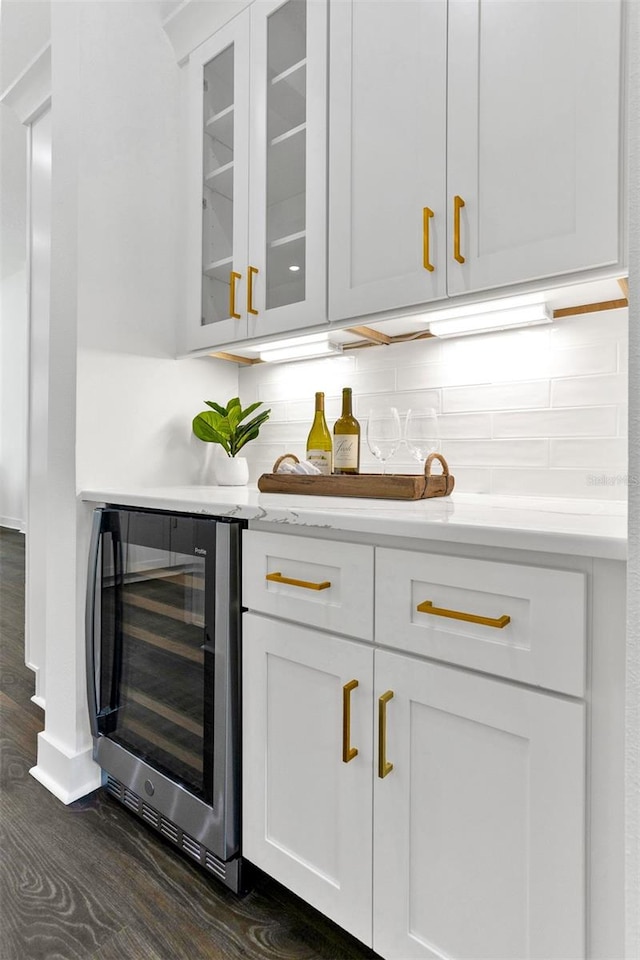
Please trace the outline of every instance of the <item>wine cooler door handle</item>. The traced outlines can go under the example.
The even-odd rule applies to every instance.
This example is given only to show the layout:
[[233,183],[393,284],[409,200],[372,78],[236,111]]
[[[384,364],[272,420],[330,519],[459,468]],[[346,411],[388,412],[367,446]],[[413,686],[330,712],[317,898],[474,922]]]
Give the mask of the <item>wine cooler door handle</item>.
[[[122,594],[123,574],[122,551],[118,511],[99,508],[94,511],[90,541],[85,624],[87,698],[92,736],[97,737],[101,732],[110,733],[115,727],[115,717],[119,705],[120,685],[122,670],[122,619],[123,603]],[[101,553],[104,548],[103,535],[106,531],[111,534],[115,577],[115,608],[113,646],[113,657],[111,670],[109,703],[103,705],[100,696],[101,676],[104,665],[102,661],[102,636],[103,624],[96,612],[101,609],[101,578],[98,571]],[[100,720],[105,725],[101,729]]]
[[99,638],[96,634],[95,623],[95,611],[98,581],[98,564],[103,510],[97,508],[93,514],[90,540],[85,619],[86,667],[86,675],[88,706],[91,731],[94,737],[98,737],[98,725],[97,718],[99,709],[98,700],[96,665],[100,658]]
[[111,718],[107,724],[107,728],[110,733],[115,726],[115,715],[120,705],[120,688],[122,672],[123,650],[123,559],[122,542],[118,523],[112,533],[112,543],[115,583],[115,607],[113,649],[113,657],[111,675],[110,701],[108,712]]

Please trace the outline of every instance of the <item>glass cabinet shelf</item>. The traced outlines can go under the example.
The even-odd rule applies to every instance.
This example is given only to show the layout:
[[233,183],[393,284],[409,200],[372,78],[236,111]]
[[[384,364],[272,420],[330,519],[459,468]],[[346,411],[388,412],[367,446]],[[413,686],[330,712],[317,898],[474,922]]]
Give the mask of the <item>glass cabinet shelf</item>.
[[233,161],[232,161],[206,174],[204,180],[205,185],[209,187],[217,193],[229,199],[233,199]]
[[268,137],[270,141],[299,126],[306,121],[306,58],[271,80],[268,98]]
[[268,206],[272,207],[298,195],[305,194],[306,174],[306,129],[304,125],[297,128],[288,135],[284,135],[269,145],[267,171],[267,192]]
[[220,280],[228,283],[229,279],[229,273],[232,268],[233,262],[233,258],[231,255],[220,260],[205,265],[203,271],[206,276],[211,278]]
[[222,111],[212,116],[205,121],[204,130],[205,134],[221,144],[230,151],[233,151],[234,113],[234,105],[232,104]]

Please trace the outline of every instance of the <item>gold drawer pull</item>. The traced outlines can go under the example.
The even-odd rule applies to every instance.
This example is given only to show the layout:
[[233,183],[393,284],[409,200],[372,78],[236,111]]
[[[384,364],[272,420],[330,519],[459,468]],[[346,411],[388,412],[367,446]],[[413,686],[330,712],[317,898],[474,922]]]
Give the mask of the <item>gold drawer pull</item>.
[[433,211],[426,206],[423,210],[423,268],[432,273],[436,267],[430,262],[430,226],[429,221],[434,215]]
[[344,763],[348,763],[358,755],[358,748],[350,746],[350,708],[351,704],[350,697],[351,691],[358,687],[359,683],[357,679],[353,679],[343,686],[343,736],[342,759]]
[[394,694],[392,690],[388,690],[379,697],[378,705],[379,707],[378,713],[379,731],[378,754],[378,776],[382,779],[386,777],[393,769],[393,763],[387,761],[386,756],[386,704],[393,698]]
[[313,590],[323,590],[331,587],[331,581],[325,581],[317,583],[306,581],[285,577],[279,572],[274,572],[266,575],[265,579],[268,581],[300,587]]
[[434,607],[432,601],[427,600],[417,605],[418,612],[460,620],[498,628],[504,628],[511,620],[510,616],[506,615],[496,618],[483,617],[479,615],[441,608]]

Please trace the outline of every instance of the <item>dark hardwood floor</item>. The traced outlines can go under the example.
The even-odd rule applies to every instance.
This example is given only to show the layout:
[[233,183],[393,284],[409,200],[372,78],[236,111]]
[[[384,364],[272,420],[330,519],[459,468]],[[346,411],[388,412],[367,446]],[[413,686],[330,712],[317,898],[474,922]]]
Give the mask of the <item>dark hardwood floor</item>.
[[339,960],[377,956],[269,878],[261,877],[251,894],[240,900],[197,868],[101,790],[65,807],[27,773],[36,761],[36,738],[43,725],[43,714],[31,701],[34,675],[24,665],[24,536],[0,527],[0,960],[253,960]]

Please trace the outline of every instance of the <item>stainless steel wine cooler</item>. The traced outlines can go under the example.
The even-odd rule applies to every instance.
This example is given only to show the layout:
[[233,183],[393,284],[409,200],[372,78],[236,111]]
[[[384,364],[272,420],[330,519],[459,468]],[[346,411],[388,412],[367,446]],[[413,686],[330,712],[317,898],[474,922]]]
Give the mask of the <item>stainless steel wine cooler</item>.
[[94,757],[103,769],[107,791],[237,893],[243,889],[240,849],[240,638],[241,634],[240,579],[241,521],[113,507],[95,510],[90,551],[87,605],[87,690],[94,745]]

